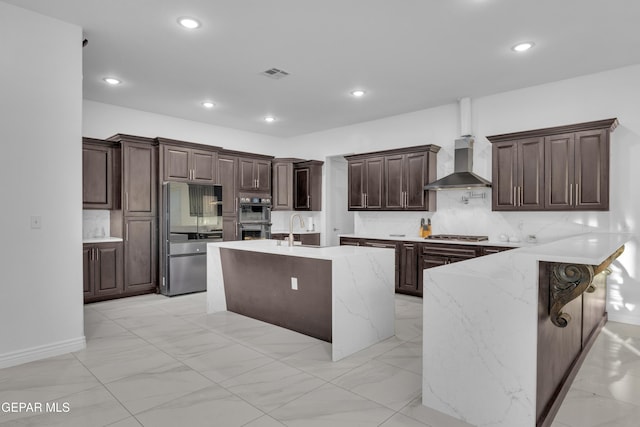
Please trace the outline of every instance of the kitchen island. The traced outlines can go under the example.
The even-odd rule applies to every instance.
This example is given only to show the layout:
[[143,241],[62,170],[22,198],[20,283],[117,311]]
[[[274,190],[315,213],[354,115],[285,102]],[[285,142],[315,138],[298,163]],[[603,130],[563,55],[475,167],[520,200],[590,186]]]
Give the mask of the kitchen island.
[[289,246],[274,240],[250,240],[207,244],[207,313],[231,311],[315,337],[332,343],[332,360],[336,361],[394,335],[395,331],[395,301],[394,297],[395,253],[392,249],[339,246],[324,247]]
[[[590,233],[535,246],[530,246],[440,267],[424,270],[423,329],[423,405],[477,426],[520,427],[549,426],[582,361],[606,319],[605,303],[606,267],[618,255],[630,236],[616,233]],[[576,293],[574,299],[561,301],[565,290],[574,286],[583,290]]]

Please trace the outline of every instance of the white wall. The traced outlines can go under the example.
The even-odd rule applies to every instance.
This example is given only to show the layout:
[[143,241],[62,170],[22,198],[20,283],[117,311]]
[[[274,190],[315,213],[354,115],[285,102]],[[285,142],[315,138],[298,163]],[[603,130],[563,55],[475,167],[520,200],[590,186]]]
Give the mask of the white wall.
[[221,147],[228,149],[277,156],[284,148],[282,139],[274,137],[191,121],[87,100],[83,101],[83,137],[106,138],[118,133],[128,134],[147,137],[161,137]]
[[[444,191],[438,193],[438,210],[434,213],[355,213],[356,233],[396,233],[417,234],[420,217],[432,217],[434,233],[486,234],[493,238],[503,233],[523,238],[534,233],[542,241],[591,229],[632,232],[637,240],[640,234],[640,200],[636,183],[640,181],[640,170],[637,166],[640,152],[640,80],[639,65],[485,97],[472,100],[472,127],[475,137],[474,172],[491,180],[491,146],[484,136],[617,117],[621,124],[612,135],[611,150],[611,196],[609,212],[570,213],[566,212],[514,213],[491,212],[490,190],[486,190],[487,199],[473,199],[466,205],[459,200],[465,191]],[[439,144],[443,148],[438,155],[438,178],[453,172],[453,143],[459,132],[459,113],[456,103],[435,108],[289,139],[291,148],[298,147],[289,155],[321,159],[334,155],[424,144]],[[610,319],[640,324],[640,266],[635,243],[631,243],[615,266],[616,274],[610,278],[609,311]],[[325,190],[324,200],[331,196]]]
[[[0,235],[2,240],[0,296],[0,368],[84,348],[81,241],[82,202],[81,135],[82,96],[81,53],[82,32],[80,28],[0,2],[0,139],[3,153],[0,157],[1,207]],[[30,216],[42,216],[41,229],[30,229]]]

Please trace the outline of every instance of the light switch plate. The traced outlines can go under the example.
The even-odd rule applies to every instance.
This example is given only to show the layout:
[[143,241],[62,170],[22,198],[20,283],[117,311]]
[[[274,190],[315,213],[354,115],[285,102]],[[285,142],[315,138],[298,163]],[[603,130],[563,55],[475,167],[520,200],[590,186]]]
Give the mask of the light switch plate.
[[298,279],[295,277],[291,277],[291,286],[292,290],[298,290]]

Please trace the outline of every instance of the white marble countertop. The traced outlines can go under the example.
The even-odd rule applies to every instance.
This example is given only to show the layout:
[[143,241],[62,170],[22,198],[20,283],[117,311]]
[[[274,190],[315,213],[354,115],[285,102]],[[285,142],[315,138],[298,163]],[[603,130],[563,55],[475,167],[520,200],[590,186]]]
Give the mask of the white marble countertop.
[[207,246],[215,246],[225,248],[250,251],[301,257],[310,258],[331,260],[338,259],[353,255],[364,255],[382,250],[392,250],[394,249],[367,247],[345,246],[318,247],[297,245],[291,246],[284,244],[278,245],[279,240],[271,240],[263,239],[259,240],[233,241],[210,243]]
[[532,247],[523,248],[520,252],[534,255],[539,261],[546,261],[598,265],[631,239],[633,235],[629,233],[587,233]]
[[531,243],[522,241],[518,242],[500,241],[495,240],[475,241],[447,240],[431,239],[427,239],[416,236],[409,236],[389,234],[363,233],[359,234],[340,234],[338,237],[366,239],[372,239],[396,241],[405,241],[420,242],[442,244],[453,244],[479,246],[499,246],[516,248],[523,247],[536,246],[540,243]]
[[101,243],[122,242],[123,240],[122,238],[118,237],[112,237],[106,236],[108,237],[99,237],[87,238],[83,238],[83,244]]

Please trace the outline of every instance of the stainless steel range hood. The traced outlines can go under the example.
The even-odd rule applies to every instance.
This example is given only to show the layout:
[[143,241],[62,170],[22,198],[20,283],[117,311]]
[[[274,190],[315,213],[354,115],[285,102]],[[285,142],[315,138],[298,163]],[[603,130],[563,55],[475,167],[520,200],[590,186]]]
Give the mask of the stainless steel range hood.
[[470,135],[470,120],[471,107],[469,98],[464,98],[459,101],[461,126],[461,133],[469,133],[455,140],[454,161],[454,173],[428,184],[423,188],[426,190],[468,189],[482,187],[491,187],[491,182],[481,177],[473,172],[473,151],[474,137]]

